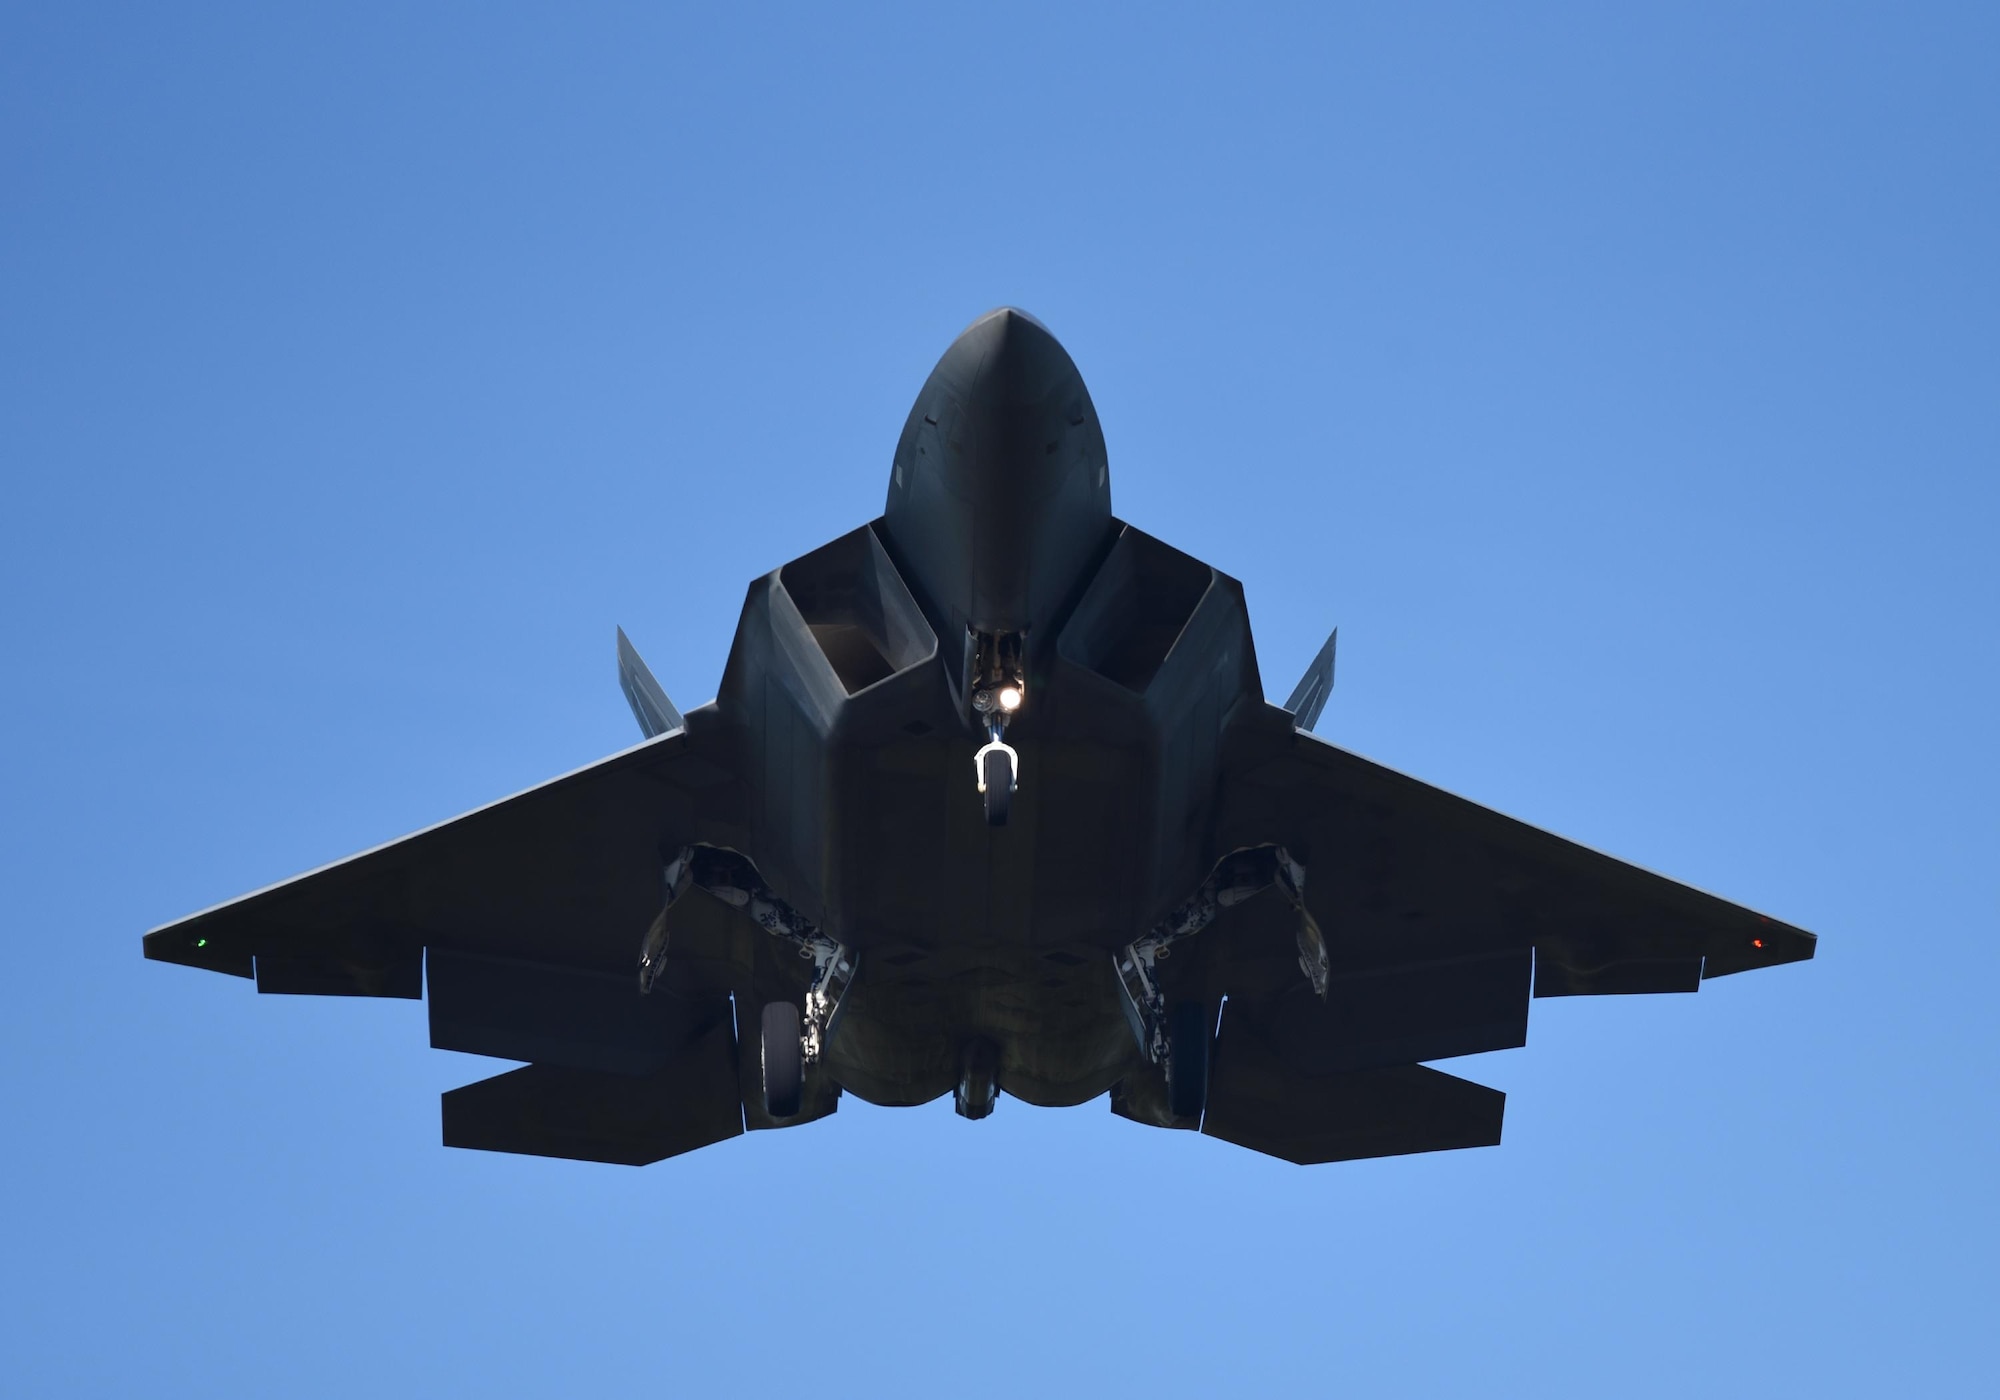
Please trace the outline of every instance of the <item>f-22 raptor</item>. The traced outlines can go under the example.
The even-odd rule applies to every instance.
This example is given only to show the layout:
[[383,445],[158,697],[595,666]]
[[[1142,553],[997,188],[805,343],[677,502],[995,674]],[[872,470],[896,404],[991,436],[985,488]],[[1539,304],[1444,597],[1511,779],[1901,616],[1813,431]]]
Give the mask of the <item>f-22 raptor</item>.
[[1240,584],[1112,515],[1105,436],[1071,356],[1030,316],[1005,308],[978,319],[945,352],[907,415],[881,516],[751,584],[715,701],[681,715],[619,631],[619,676],[645,741],[524,793],[146,934],[146,957],[254,979],[260,993],[427,998],[432,1046],[526,1063],[442,1096],[446,1145],[638,1165],[760,1129],[799,1127],[834,1112],[843,1093],[899,1107],[951,1095],[963,1117],[984,1118],[1002,1094],[1047,1107],[1100,1099],[1135,1123],[1201,1133],[1303,1164],[1498,1144],[1505,1096],[1427,1063],[1525,1044],[1530,997],[1695,991],[1703,980],[1813,956],[1813,935],[1508,818],[1337,747],[1312,732],[1333,681],[1332,638],[1283,706],[1266,701]]

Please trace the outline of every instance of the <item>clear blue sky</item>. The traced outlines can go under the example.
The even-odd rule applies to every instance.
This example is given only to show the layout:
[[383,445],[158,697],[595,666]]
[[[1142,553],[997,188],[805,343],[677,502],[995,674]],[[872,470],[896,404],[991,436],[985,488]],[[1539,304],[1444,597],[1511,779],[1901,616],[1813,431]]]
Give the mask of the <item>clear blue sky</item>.
[[[0,865],[11,988],[0,1024],[0,1355],[18,1395],[1213,1395],[1971,1395],[1993,1385],[2000,613],[2000,11],[1989,5],[1141,7],[192,6],[16,4],[0,9]],[[868,1109],[638,1171],[441,1149],[436,1094],[497,1066],[429,1050],[418,1005],[257,997],[245,983],[140,960],[143,929],[582,764],[637,737],[613,677],[612,625],[623,622],[682,704],[710,697],[747,582],[880,511],[896,432],[930,364],[967,320],[1001,302],[1029,308],[1072,350],[1102,411],[1118,513],[1245,581],[1268,686],[1281,695],[1336,622],[1342,670],[1322,727],[1337,743],[1819,932],[1817,962],[1710,984],[1698,996],[1538,1003],[1526,1049],[1451,1066],[1510,1093],[1502,1148],[1309,1170],[1081,1110]]]

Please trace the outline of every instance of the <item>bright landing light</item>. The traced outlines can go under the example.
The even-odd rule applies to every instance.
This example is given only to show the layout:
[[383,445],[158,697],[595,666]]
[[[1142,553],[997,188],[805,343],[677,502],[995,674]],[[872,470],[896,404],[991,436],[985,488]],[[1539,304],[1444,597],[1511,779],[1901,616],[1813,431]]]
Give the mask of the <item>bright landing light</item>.
[[1022,693],[1020,689],[1011,685],[1002,688],[998,693],[997,699],[999,706],[1002,710],[1010,713],[1016,711],[1022,703]]

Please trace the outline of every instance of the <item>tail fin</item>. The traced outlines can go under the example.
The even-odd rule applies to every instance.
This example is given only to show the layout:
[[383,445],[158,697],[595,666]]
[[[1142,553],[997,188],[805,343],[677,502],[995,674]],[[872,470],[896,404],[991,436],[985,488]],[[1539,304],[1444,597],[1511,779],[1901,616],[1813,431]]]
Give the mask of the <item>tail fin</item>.
[[1283,707],[1294,714],[1296,729],[1311,731],[1320,715],[1333,686],[1337,627],[1312,662]]
[[641,658],[620,626],[617,630],[618,669],[620,685],[644,735],[650,739],[683,727],[683,718]]

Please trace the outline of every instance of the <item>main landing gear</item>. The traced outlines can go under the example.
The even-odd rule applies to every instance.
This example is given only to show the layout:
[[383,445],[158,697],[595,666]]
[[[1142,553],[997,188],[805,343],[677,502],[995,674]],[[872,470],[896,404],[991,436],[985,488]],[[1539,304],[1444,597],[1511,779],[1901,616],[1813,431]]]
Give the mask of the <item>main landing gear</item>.
[[665,904],[642,941],[639,963],[639,990],[650,994],[665,968],[668,956],[671,908],[689,889],[698,887],[739,911],[813,965],[802,1004],[781,1000],[764,1005],[759,1024],[759,1052],[765,1107],[771,1118],[794,1118],[801,1112],[805,1069],[822,1058],[845,1005],[845,995],[858,970],[858,954],[827,934],[776,895],[746,856],[725,848],[697,844],[681,848],[664,864]]
[[790,1001],[768,1003],[763,1009],[761,1021],[761,1075],[766,1112],[773,1118],[782,1119],[797,1116],[802,1104],[804,1064],[800,1009]]
[[1214,1017],[1207,1003],[1199,1001],[1183,1001],[1172,1005],[1168,1017],[1165,1070],[1170,1108],[1175,1117],[1199,1120],[1204,1110],[1208,1085],[1210,1052],[1214,1028]]
[[1210,1002],[1168,1000],[1160,984],[1159,964],[1169,959],[1174,944],[1203,930],[1221,911],[1276,887],[1298,912],[1296,940],[1300,970],[1315,994],[1323,1000],[1329,989],[1330,960],[1324,937],[1304,901],[1305,869],[1280,845],[1241,848],[1224,857],[1191,898],[1175,908],[1145,935],[1113,955],[1121,1001],[1138,1046],[1148,1061],[1165,1069],[1172,1112],[1177,1118],[1199,1119],[1205,1106],[1215,1015]]

